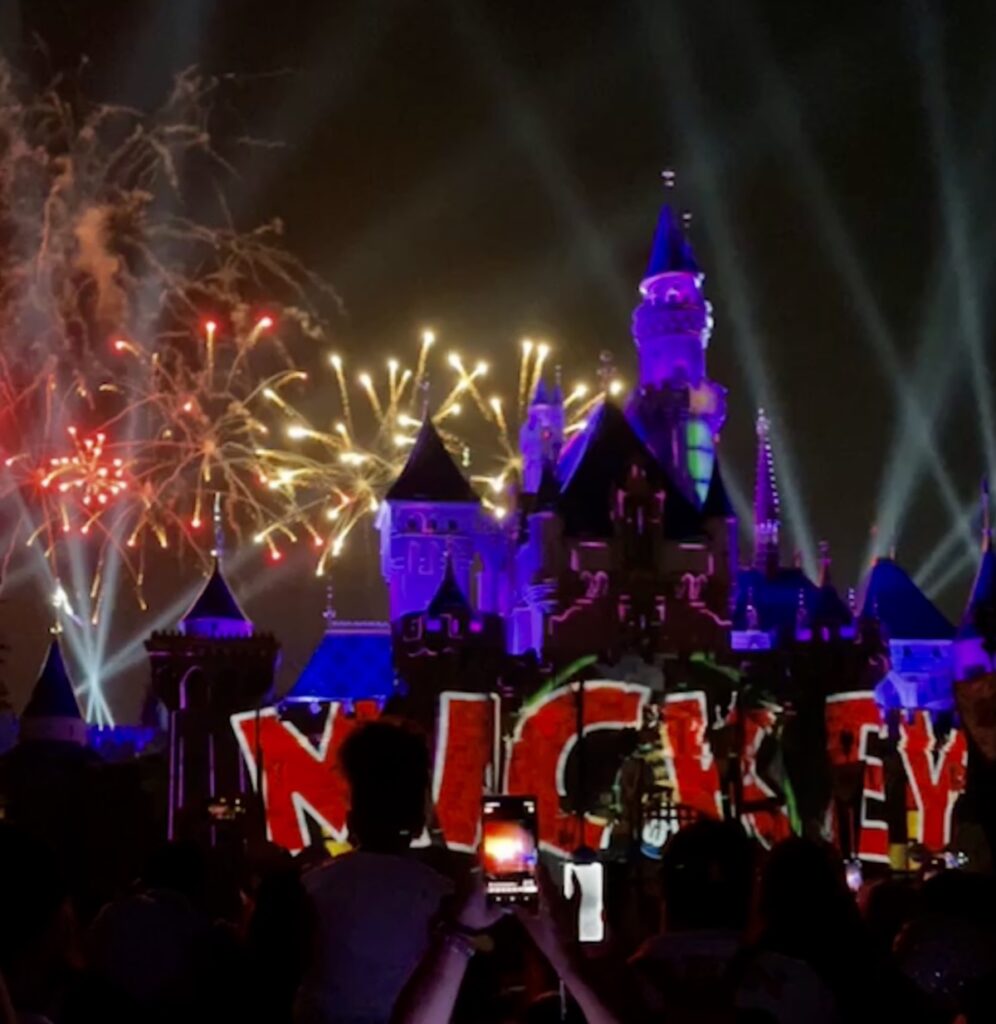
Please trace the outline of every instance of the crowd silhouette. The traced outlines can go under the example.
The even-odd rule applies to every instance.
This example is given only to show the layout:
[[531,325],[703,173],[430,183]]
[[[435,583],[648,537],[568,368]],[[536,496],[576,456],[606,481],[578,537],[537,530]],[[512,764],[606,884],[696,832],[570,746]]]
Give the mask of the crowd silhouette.
[[886,876],[851,887],[839,854],[830,845],[796,837],[764,851],[734,822],[698,820],[670,837],[655,872],[608,873],[606,888],[607,939],[595,945],[576,941],[576,901],[564,900],[553,863],[542,866],[540,906],[506,912],[489,904],[474,858],[414,847],[430,811],[430,762],[424,738],[404,723],[381,720],[360,726],[343,746],[340,761],[350,790],[349,851],[332,859],[320,844],[294,857],[268,844],[226,857],[187,843],[169,843],[152,852],[138,878],[123,881],[95,913],[74,889],[81,873],[70,841],[56,848],[17,822],[0,822],[0,1024],[235,1021],[274,1024],[536,1024],[559,1021],[765,1024],[879,1022],[976,1024],[996,1019],[996,892],[991,877],[954,869],[924,876]]

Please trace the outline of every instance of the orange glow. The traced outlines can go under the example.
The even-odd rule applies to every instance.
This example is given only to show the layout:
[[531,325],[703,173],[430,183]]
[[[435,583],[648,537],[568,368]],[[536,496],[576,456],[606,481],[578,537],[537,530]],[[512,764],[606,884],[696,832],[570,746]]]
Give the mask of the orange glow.
[[485,820],[482,841],[482,859],[485,873],[491,875],[514,874],[532,871],[535,866],[536,856],[536,848],[533,836],[520,822],[503,820]]
[[501,864],[510,864],[520,859],[523,851],[523,844],[520,838],[495,836],[485,841],[485,856]]

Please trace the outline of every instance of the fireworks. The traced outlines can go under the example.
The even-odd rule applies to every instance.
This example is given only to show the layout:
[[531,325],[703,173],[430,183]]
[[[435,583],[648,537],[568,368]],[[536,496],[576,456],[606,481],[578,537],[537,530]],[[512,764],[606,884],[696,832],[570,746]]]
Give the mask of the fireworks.
[[[337,394],[339,416],[323,430],[280,398],[272,398],[286,416],[285,437],[297,445],[298,457],[271,450],[273,483],[294,499],[284,517],[277,517],[255,537],[276,552],[280,538],[293,542],[305,533],[318,551],[316,573],[323,574],[330,559],[340,556],[349,533],[364,519],[376,513],[383,495],[402,469],[424,418],[429,416],[446,446],[478,486],[484,505],[501,521],[509,511],[509,489],[521,466],[514,432],[540,382],[549,347],[524,343],[518,383],[518,401],[509,418],[502,396],[484,392],[492,367],[484,360],[469,361],[457,351],[432,357],[437,340],[433,331],[425,331],[412,366],[390,356],[385,362],[385,372],[376,379],[368,369],[353,374],[340,353],[331,353],[327,360]],[[565,399],[568,434],[582,428],[591,410],[605,395],[578,384]]]
[[[507,492],[518,463],[516,433],[532,395],[548,370],[551,348],[543,342],[521,344],[516,400],[509,404],[490,387],[491,365],[443,351],[433,331],[425,331],[411,364],[392,358],[354,370],[340,353],[329,353],[329,318],[338,310],[335,294],[284,248],[279,220],[243,232],[232,225],[223,199],[214,225],[203,219],[204,195],[224,195],[223,179],[236,156],[220,154],[211,135],[211,112],[221,84],[191,71],[180,75],[162,107],[150,114],[87,102],[64,81],[39,95],[26,93],[0,63],[0,439],[0,488],[6,544],[5,571],[24,544],[43,555],[48,592],[58,612],[78,629],[76,652],[97,687],[107,639],[107,594],[129,585],[142,608],[148,561],[166,549],[206,565],[214,546],[213,513],[235,541],[251,538],[277,562],[292,543],[311,545],[321,574],[361,520],[372,515],[403,465],[424,416],[430,415],[445,443],[482,491],[482,499],[500,520],[510,509]],[[610,385],[591,390],[580,384],[566,395],[567,432],[578,430]],[[333,417],[313,412],[336,398]],[[188,191],[196,196],[198,217],[192,211]],[[88,708],[103,706],[92,693]]]

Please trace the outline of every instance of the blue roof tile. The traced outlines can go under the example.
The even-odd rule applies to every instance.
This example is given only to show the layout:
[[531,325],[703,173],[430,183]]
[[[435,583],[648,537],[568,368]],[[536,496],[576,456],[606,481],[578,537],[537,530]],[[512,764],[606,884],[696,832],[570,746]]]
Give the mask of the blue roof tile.
[[385,699],[394,692],[395,682],[390,625],[385,622],[352,622],[343,620],[334,622],[324,635],[298,679],[283,700],[298,701]]
[[891,640],[951,640],[956,630],[898,564],[890,558],[878,558],[866,582],[862,610],[862,617],[879,619]]

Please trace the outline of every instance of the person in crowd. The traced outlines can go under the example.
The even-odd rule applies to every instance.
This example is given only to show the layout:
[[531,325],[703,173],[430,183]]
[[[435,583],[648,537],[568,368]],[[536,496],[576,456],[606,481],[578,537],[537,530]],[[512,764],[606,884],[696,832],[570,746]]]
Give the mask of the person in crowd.
[[210,924],[204,909],[207,892],[205,859],[198,847],[190,843],[168,843],[153,854],[133,889],[102,909],[91,926],[88,937],[89,962],[94,975],[121,998],[128,999],[136,1009],[163,1018],[190,1008],[196,984],[198,944]]
[[410,846],[423,832],[429,798],[429,755],[423,736],[405,725],[382,719],[359,726],[343,744],[339,760],[351,794],[347,823],[351,842],[356,849],[305,875],[303,881],[312,902],[315,922],[314,948],[296,1002],[296,1019],[302,1024],[379,1024],[389,1019],[399,994],[429,947],[432,928],[444,898],[453,890],[449,881],[411,856]]
[[879,955],[885,957],[891,954],[897,937],[908,923],[918,915],[920,904],[920,890],[911,880],[886,877],[876,881],[863,889],[859,897],[859,906],[868,931]]
[[43,1024],[61,1019],[82,964],[75,918],[61,870],[56,858],[46,846],[10,824],[0,822],[0,980],[0,1014],[22,1024]]
[[645,999],[650,1007],[667,1013],[667,1019],[704,1021],[728,1013],[732,1003],[730,968],[740,948],[750,913],[754,871],[754,846],[738,823],[703,819],[673,834],[663,850],[660,871],[662,904],[660,933],[646,941],[630,962],[642,981]]
[[[451,1020],[468,964],[482,946],[483,935],[501,919],[502,912],[488,903],[480,874],[475,871],[469,893],[451,919],[443,917],[425,956],[400,996],[390,1024],[442,1024]],[[576,940],[572,926],[580,893],[569,903],[563,900],[545,872],[540,872],[541,897],[538,908],[516,907],[515,913],[524,930],[558,976],[574,1002],[563,1005],[559,995],[545,997],[527,1009],[526,1021],[563,1020],[561,1012],[566,1009],[571,1015],[568,1019],[580,1019],[592,1024],[618,1024],[618,1019],[585,978],[584,967],[575,952]]]
[[[981,993],[992,992],[992,980],[996,975],[996,894],[992,878],[962,871],[944,871],[923,883],[920,900],[920,913],[908,922],[896,940],[896,955],[901,970],[914,984],[926,1003],[936,1009],[939,1018],[946,1021],[973,1009],[977,1017]],[[990,1004],[990,1020],[996,1014]]]
[[770,1020],[787,1023],[796,1021],[858,1024],[891,1020],[932,1021],[929,1011],[887,957],[880,956],[860,917],[856,901],[847,886],[841,857],[830,845],[794,837],[775,846],[765,864],[760,878],[756,943],[745,958],[735,998],[740,1010],[766,1013]]
[[246,931],[246,954],[251,991],[251,1018],[267,1024],[290,1024],[294,1000],[310,951],[310,938],[314,930],[312,907],[302,884],[298,864],[290,855],[276,847],[269,847],[256,860],[252,890],[252,909]]

